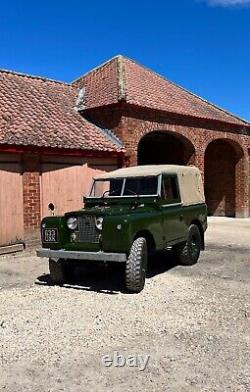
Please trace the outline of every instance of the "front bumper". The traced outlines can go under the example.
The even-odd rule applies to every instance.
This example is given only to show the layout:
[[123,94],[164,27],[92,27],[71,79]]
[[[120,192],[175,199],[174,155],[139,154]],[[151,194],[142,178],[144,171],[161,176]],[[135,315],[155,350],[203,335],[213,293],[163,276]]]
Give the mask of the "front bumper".
[[65,259],[86,260],[91,261],[101,261],[122,262],[126,262],[128,256],[124,253],[109,253],[100,251],[96,252],[73,251],[59,250],[54,250],[43,248],[36,250],[37,257],[44,257],[58,259],[60,258]]

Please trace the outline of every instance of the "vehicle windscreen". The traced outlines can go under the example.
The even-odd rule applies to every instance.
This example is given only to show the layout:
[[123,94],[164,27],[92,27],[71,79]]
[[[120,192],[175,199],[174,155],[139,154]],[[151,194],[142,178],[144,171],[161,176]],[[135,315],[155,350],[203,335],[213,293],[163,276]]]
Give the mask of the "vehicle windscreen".
[[140,195],[144,196],[145,195],[155,195],[157,194],[158,182],[158,177],[137,177],[135,178],[128,178],[126,179],[124,191],[123,196],[134,195]]
[[89,197],[101,197],[130,196],[146,196],[157,195],[158,187],[158,176],[150,176],[148,177],[139,177],[119,179],[95,180]]

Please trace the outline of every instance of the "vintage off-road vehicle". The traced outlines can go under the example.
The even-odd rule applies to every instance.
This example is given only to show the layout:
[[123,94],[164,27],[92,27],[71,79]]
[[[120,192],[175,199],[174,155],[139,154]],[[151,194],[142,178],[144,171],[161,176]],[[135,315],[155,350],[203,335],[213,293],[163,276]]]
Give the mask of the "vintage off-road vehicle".
[[42,248],[37,251],[38,257],[49,257],[49,267],[52,281],[56,284],[62,284],[67,274],[75,265],[75,260],[82,261],[120,262],[125,264],[125,281],[126,289],[132,292],[139,292],[144,288],[148,255],[159,250],[170,248],[174,250],[180,263],[186,265],[191,265],[197,262],[201,251],[204,247],[204,233],[207,227],[207,210],[204,198],[203,186],[200,171],[195,167],[190,167],[170,165],[154,165],[152,166],[141,166],[118,169],[112,172],[102,174],[94,179],[89,197],[84,198],[84,209],[67,213],[63,216],[51,216],[43,219],[41,225]]

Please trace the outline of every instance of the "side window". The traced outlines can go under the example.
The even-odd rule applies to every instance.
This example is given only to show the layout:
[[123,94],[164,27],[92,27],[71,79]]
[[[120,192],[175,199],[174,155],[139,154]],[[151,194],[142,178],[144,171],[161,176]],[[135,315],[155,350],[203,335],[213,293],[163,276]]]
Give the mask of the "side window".
[[123,183],[123,180],[121,179],[111,179],[110,182],[110,188],[109,195],[112,196],[119,196],[121,195],[121,191]]
[[167,176],[162,178],[162,197],[166,203],[167,204],[171,204],[180,202],[179,194],[178,191],[177,178],[173,176]]

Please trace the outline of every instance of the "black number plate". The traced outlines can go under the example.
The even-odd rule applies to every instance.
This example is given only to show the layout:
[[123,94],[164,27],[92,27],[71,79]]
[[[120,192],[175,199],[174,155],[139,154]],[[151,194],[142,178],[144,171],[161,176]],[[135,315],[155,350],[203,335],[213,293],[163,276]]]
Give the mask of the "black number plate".
[[44,229],[43,232],[43,242],[50,243],[54,243],[58,242],[58,229],[51,228],[49,229]]

